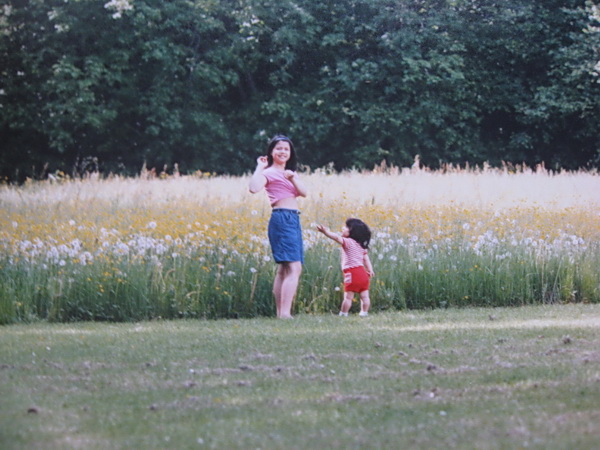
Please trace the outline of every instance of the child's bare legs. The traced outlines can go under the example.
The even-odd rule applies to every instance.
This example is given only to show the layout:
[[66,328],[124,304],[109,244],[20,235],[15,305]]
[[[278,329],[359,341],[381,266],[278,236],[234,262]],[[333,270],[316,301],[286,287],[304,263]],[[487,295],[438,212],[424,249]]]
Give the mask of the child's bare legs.
[[296,262],[289,262],[279,263],[273,286],[273,293],[275,297],[277,313],[277,318],[291,318],[291,309],[293,300],[296,293],[302,269],[302,263],[298,261]]
[[360,315],[364,316],[368,315],[368,314],[370,307],[370,299],[369,292],[370,291],[366,290],[360,293],[361,306],[361,310]]
[[354,293],[352,292],[344,292],[344,297],[343,301],[341,305],[340,311],[346,315],[349,311],[352,305],[352,301],[354,297]]

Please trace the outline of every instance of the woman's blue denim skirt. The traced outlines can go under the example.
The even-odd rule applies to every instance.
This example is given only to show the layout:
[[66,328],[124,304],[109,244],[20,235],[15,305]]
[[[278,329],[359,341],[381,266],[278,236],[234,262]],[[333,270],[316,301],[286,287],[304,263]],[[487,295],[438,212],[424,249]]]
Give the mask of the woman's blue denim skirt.
[[268,235],[274,259],[276,263],[289,262],[295,262],[297,261],[304,262],[304,256],[301,225],[300,220],[300,211],[291,209],[275,208],[272,212],[268,227]]

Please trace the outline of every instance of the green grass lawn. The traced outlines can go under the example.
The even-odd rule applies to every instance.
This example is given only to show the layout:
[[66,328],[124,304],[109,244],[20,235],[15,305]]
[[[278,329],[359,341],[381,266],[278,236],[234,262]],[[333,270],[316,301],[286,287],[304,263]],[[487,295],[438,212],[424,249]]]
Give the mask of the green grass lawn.
[[461,309],[373,314],[369,318],[301,315],[290,321],[267,319],[206,321],[186,320],[120,324],[94,323],[17,325],[0,327],[0,449],[124,448],[253,448],[271,449],[365,448],[596,449],[600,442],[600,305],[569,305],[497,309]]

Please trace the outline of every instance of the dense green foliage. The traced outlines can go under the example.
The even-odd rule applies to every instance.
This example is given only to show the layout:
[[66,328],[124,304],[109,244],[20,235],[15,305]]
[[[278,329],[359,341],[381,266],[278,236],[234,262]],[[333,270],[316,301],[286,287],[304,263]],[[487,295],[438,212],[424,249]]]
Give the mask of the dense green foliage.
[[159,170],[177,163],[182,171],[198,170],[237,174],[250,170],[270,135],[282,131],[295,139],[303,163],[316,168],[334,161],[335,168],[370,167],[384,160],[389,164],[406,165],[419,153],[426,165],[512,161],[568,168],[599,166],[600,83],[599,79],[600,37],[597,5],[585,0],[290,0],[114,0],[110,1],[74,0],[8,0],[0,13],[0,172],[11,179],[44,175],[47,171],[84,172],[88,170],[138,172],[144,163]]

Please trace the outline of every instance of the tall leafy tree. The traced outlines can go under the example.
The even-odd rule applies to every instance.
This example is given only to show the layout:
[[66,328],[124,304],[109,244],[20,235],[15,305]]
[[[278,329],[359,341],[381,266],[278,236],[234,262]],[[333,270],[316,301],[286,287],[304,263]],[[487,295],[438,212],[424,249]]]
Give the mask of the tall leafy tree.
[[[575,26],[562,30],[564,34],[556,43],[549,53],[548,77],[535,86],[532,101],[522,109],[523,120],[532,141],[538,143],[537,159],[545,161],[553,161],[556,166],[571,169],[586,165],[591,166],[600,163],[600,136],[594,123],[600,116],[600,11],[598,6],[588,1],[584,7],[573,7],[564,10],[564,16]],[[545,22],[552,26],[553,22],[548,18]]]
[[316,167],[333,162],[337,168],[370,167],[383,161],[405,166],[419,153],[426,164],[512,161],[572,168],[599,164],[600,144],[596,128],[600,118],[598,4],[588,0],[409,0],[170,0],[77,0],[8,0],[0,13],[0,172],[11,177],[40,176],[44,170],[85,171],[90,161],[105,171],[137,172],[144,163],[158,169],[178,163],[181,169],[239,173],[249,170],[271,134],[288,133],[298,145],[303,163]]

